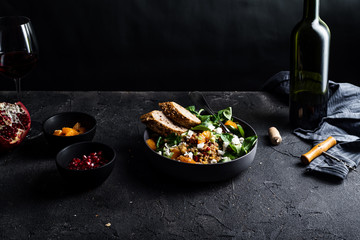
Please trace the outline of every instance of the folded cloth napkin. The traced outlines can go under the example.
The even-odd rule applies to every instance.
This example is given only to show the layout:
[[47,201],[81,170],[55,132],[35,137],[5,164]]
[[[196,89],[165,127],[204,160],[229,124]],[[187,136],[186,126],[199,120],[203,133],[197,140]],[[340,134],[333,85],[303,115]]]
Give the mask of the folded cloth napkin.
[[[331,158],[321,155],[313,160],[306,169],[308,171],[314,171],[329,174],[344,180],[349,172],[349,168],[344,163],[353,168],[357,167],[360,161],[360,88],[354,85],[347,83],[337,83],[330,81],[329,86],[328,116],[323,118],[318,127],[312,130],[306,130],[299,128],[295,129],[293,133],[302,139],[312,141],[314,146],[332,136],[336,139],[337,144],[326,152],[343,161],[339,162]],[[263,90],[276,94],[283,98],[288,98],[289,92],[289,71],[282,71],[270,78],[263,86]]]

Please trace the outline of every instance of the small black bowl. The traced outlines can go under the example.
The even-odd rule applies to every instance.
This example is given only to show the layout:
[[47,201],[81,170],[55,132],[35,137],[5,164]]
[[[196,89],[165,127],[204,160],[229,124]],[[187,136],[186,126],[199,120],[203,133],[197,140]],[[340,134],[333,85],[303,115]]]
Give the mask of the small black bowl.
[[[43,132],[45,137],[50,145],[57,151],[58,151],[65,147],[74,143],[85,141],[90,141],[94,138],[96,131],[96,127],[97,123],[95,118],[88,114],[80,112],[62,112],[64,113],[59,113],[50,117],[43,122]],[[86,130],[86,132],[82,134],[74,136],[57,136],[53,135],[55,130],[60,130],[64,127],[73,127],[78,121]]]
[[[144,137],[144,141],[146,146],[148,158],[152,165],[161,172],[172,177],[189,182],[214,182],[227,180],[234,177],[251,166],[256,154],[258,141],[255,144],[251,150],[246,154],[238,158],[231,161],[213,164],[198,164],[186,163],[170,159],[159,154],[153,150],[146,144],[146,140],[149,139],[149,130],[145,128]],[[242,127],[245,133],[245,137],[257,135],[254,129],[247,123],[239,118],[233,117]]]
[[[114,167],[116,157],[116,153],[114,149],[109,146],[102,143],[94,142],[81,142],[70,145],[63,149],[57,154],[56,159],[56,164],[59,171],[61,175],[72,187],[76,188],[80,188],[90,186],[96,186],[100,184],[108,178]],[[109,160],[109,162],[99,167],[91,169],[85,170],[73,170],[68,168],[69,163],[71,162],[73,158],[80,158],[84,155],[88,155],[93,152],[98,152],[102,151],[105,159]]]

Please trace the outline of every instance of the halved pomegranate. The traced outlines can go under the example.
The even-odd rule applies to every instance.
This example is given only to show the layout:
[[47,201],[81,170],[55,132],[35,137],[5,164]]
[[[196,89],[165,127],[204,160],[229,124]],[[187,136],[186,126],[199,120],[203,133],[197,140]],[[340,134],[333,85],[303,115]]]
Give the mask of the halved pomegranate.
[[12,103],[1,102],[0,105],[0,150],[3,150],[11,148],[21,143],[26,136],[30,128],[31,124],[31,120],[30,115],[28,111],[24,105],[20,102]]

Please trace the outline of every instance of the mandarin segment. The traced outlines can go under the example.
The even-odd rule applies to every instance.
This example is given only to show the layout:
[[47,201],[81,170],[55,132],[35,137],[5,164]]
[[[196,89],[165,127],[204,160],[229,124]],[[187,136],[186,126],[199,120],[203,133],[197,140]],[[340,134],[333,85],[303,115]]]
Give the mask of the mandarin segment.
[[72,136],[79,135],[79,132],[72,128],[67,127],[63,127],[62,130],[63,134],[66,136]]
[[78,121],[72,128],[70,127],[63,127],[62,130],[55,130],[53,133],[53,135],[58,136],[74,136],[85,133],[86,132],[86,128],[82,127],[80,123]]

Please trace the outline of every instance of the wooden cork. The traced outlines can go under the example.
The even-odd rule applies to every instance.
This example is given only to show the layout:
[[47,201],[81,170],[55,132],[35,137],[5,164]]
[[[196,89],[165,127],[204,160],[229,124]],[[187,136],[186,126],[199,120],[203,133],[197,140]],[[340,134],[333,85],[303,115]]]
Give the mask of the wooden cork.
[[282,138],[278,130],[274,127],[270,127],[268,131],[269,136],[270,140],[270,142],[274,145],[278,145],[282,142]]

